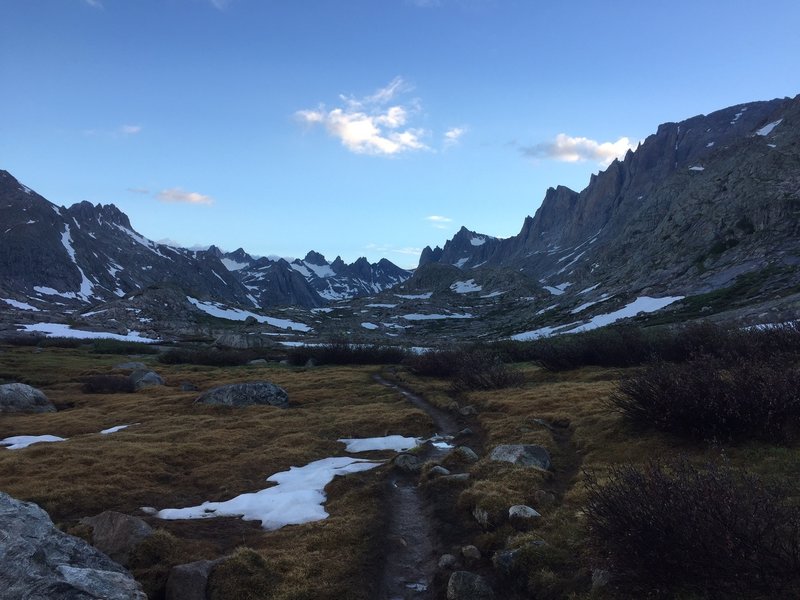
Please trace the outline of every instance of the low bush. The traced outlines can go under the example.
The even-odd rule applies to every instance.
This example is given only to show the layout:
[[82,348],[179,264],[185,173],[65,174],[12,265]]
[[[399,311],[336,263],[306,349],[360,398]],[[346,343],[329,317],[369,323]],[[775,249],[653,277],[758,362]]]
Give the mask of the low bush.
[[683,459],[670,464],[652,463],[642,468],[623,466],[612,468],[608,482],[602,484],[594,477],[588,476],[588,501],[586,509],[589,547],[594,566],[611,571],[615,585],[628,597],[796,598],[800,592],[800,511],[785,504],[783,493],[767,486],[756,477],[727,468],[710,465],[701,469]]
[[104,338],[97,339],[92,342],[91,352],[99,354],[119,354],[123,355],[136,354],[155,354],[159,352],[159,348],[147,343]]
[[50,347],[63,348],[77,348],[86,343],[85,340],[75,338],[55,337],[46,337],[41,339],[37,345],[44,348]]
[[313,360],[317,365],[382,364],[399,364],[407,357],[407,351],[400,347],[376,345],[354,344],[344,341],[335,341],[324,344],[311,346],[300,346],[291,349],[288,354],[289,364],[296,366],[302,366],[307,364],[309,360]]
[[135,390],[135,386],[129,377],[120,375],[94,375],[84,379],[82,389],[84,393],[110,394],[115,393],[133,393]]
[[261,357],[258,350],[246,350],[203,348],[174,348],[158,356],[157,360],[163,364],[188,364],[225,367],[245,365],[250,361]]
[[702,322],[674,328],[645,329],[634,326],[607,327],[587,332],[560,335],[527,342],[503,342],[496,347],[505,361],[527,360],[536,362],[550,371],[562,371],[586,366],[627,367],[644,364],[654,359],[677,362],[687,361],[700,354],[710,355],[732,361],[738,358],[769,359],[776,355],[800,355],[800,324],[794,323],[747,329]]
[[738,358],[731,360],[710,356],[699,356],[684,363],[657,362],[636,373],[622,379],[617,390],[610,398],[611,405],[634,425],[651,428],[698,440],[739,441],[747,439],[759,439],[771,441],[787,441],[794,438],[800,424],[800,372],[788,363],[777,360],[769,362]]
[[452,379],[453,389],[457,391],[474,390],[490,390],[521,385],[523,381],[522,374],[507,366],[503,361],[500,354],[490,347],[477,346],[470,348],[457,348],[433,350],[409,357],[405,364],[418,375]]

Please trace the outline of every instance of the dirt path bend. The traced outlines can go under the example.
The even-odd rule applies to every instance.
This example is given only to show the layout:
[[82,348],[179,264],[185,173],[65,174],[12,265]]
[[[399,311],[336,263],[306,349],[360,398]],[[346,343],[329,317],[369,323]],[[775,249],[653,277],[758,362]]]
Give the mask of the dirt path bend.
[[[388,542],[380,591],[379,600],[434,600],[432,585],[437,566],[437,552],[438,542],[432,512],[426,504],[416,476],[395,471],[389,476],[387,498],[388,524]],[[428,414],[436,425],[437,433],[445,439],[459,431],[459,423],[453,416],[429,403],[425,399],[409,390],[391,382],[376,374],[374,378],[376,382],[395,390],[415,406]],[[449,450],[426,444],[418,456],[422,461],[441,458]]]

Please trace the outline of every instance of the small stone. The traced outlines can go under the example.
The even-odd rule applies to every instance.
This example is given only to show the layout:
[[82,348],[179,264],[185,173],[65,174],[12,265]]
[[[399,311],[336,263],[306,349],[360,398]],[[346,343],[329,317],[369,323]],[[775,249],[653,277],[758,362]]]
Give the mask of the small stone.
[[472,545],[467,545],[462,547],[461,552],[463,558],[465,562],[469,567],[480,561],[482,555],[480,551],[476,546]]
[[181,382],[180,386],[180,390],[185,392],[194,391],[198,391],[198,387],[190,382]]
[[593,569],[591,578],[592,582],[592,590],[598,589],[604,587],[610,583],[613,578],[612,572],[604,569]]
[[440,465],[436,465],[429,470],[428,473],[431,476],[443,476],[450,475],[450,471]]
[[556,501],[556,496],[552,492],[545,490],[537,490],[534,494],[534,498],[536,501],[537,505],[544,506],[552,506]]
[[470,448],[467,446],[459,446],[451,451],[449,454],[454,458],[460,462],[474,463],[478,461],[479,459],[478,455]]
[[308,359],[304,366],[306,367],[304,368],[309,368],[316,367],[317,363],[316,359],[312,357]]
[[457,410],[463,416],[473,416],[478,414],[477,409],[471,405],[462,407]]
[[458,473],[439,477],[437,480],[438,481],[457,484],[458,483],[463,483],[467,482],[470,478],[470,473]]
[[438,568],[445,570],[450,570],[454,569],[457,565],[458,561],[457,557],[452,554],[443,554],[440,558],[438,562]]
[[508,513],[509,521],[516,530],[523,531],[528,531],[533,528],[535,522],[542,516],[539,512],[529,506],[523,505],[515,505],[510,507]]
[[421,465],[419,458],[413,454],[405,453],[400,453],[393,460],[394,467],[406,473],[416,473],[420,471]]
[[268,361],[266,359],[260,358],[262,359],[255,359],[248,362],[247,364],[251,366],[260,366],[267,365]]

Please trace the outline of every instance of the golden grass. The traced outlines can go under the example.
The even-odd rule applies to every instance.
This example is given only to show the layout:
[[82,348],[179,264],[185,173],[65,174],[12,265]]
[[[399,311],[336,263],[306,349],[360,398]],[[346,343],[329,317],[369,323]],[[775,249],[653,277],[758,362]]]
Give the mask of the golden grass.
[[[322,458],[345,454],[340,437],[367,437],[397,433],[424,437],[434,432],[427,416],[370,378],[374,368],[345,367],[298,370],[276,365],[225,368],[160,365],[145,357],[165,379],[168,385],[131,394],[83,394],[80,389],[81,376],[108,372],[126,357],[92,355],[77,349],[51,349],[35,354],[28,348],[14,348],[0,354],[0,371],[6,379],[24,380],[42,389],[53,402],[74,404],[73,408],[50,414],[0,416],[0,436],[50,434],[70,438],[66,442],[35,445],[21,451],[0,450],[0,479],[3,491],[22,499],[37,502],[66,527],[84,516],[110,509],[140,515],[139,506],[180,507],[208,500],[224,500],[244,492],[264,489],[268,475]],[[382,529],[377,500],[383,469],[335,479],[326,508],[332,517],[325,521],[265,533],[257,525],[234,519],[180,522],[149,520],[177,538],[177,547],[164,562],[212,558],[246,543],[285,573],[274,592],[274,598],[327,597],[367,597],[361,571],[374,562],[375,531]],[[180,392],[179,382],[190,382],[202,390],[221,384],[264,379],[282,386],[288,391],[292,408],[255,407],[235,409],[192,405],[199,392]],[[154,577],[150,566],[141,563],[137,574],[148,581],[149,591],[155,594],[167,571],[163,568]],[[106,436],[97,433],[113,425],[140,424]]]

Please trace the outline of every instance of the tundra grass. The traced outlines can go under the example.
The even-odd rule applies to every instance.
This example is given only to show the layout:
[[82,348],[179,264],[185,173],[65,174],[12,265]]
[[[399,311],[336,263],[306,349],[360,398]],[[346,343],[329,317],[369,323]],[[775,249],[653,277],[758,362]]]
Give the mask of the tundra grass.
[[[19,451],[0,450],[0,489],[16,497],[38,503],[64,528],[73,527],[78,519],[110,509],[143,517],[140,506],[179,507],[229,499],[234,495],[266,488],[265,477],[322,458],[346,454],[336,438],[380,436],[390,434],[425,436],[434,432],[429,419],[392,391],[372,381],[370,369],[345,367],[299,370],[277,365],[220,368],[157,364],[147,357],[168,385],[128,394],[83,394],[80,383],[84,376],[111,373],[113,365],[127,359],[89,354],[86,350],[9,348],[0,354],[0,372],[6,380],[24,381],[41,388],[54,403],[70,408],[51,414],[0,415],[0,437],[48,434],[69,438],[66,442],[34,445]],[[265,532],[255,523],[228,518],[193,521],[164,521],[147,517],[151,525],[168,532],[133,569],[153,597],[160,597],[170,563],[222,556],[244,545],[260,553],[268,567],[282,573],[270,598],[370,598],[370,578],[362,576],[373,568],[382,525],[379,503],[383,468],[339,478],[327,487],[329,520]],[[180,392],[181,382],[191,383],[202,391],[221,384],[264,379],[286,388],[291,408],[253,407],[236,409],[192,405],[199,392]],[[97,433],[112,426],[137,424],[108,436]],[[218,589],[239,585],[217,579]],[[221,576],[239,572],[234,569],[222,570]]]

